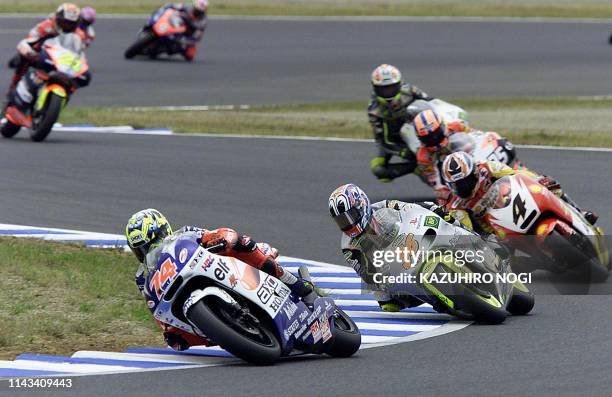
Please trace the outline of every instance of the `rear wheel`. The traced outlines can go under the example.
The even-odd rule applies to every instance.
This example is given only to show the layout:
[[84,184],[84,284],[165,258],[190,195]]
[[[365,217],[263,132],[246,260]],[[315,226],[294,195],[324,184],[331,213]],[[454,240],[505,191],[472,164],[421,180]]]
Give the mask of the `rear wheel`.
[[65,99],[51,92],[48,97],[46,104],[42,111],[36,113],[33,118],[33,124],[30,136],[31,140],[35,142],[41,142],[48,136],[59,117],[63,104],[64,100]]
[[607,266],[601,263],[591,242],[587,237],[581,234],[573,234],[569,236],[562,235],[555,229],[547,238],[546,243],[553,255],[553,259],[558,265],[563,266],[563,272],[574,274],[586,282],[605,282],[609,275],[609,270]]
[[143,50],[148,46],[155,40],[155,36],[149,32],[145,32],[138,36],[137,40],[125,51],[124,55],[126,59],[131,59],[137,55],[142,54]]
[[267,324],[263,322],[256,324],[247,320],[241,320],[231,313],[225,304],[215,297],[210,297],[200,301],[191,307],[186,315],[190,322],[205,334],[213,341],[232,354],[248,362],[258,365],[269,365],[274,363],[281,357],[281,346],[277,337]]
[[335,357],[350,357],[358,351],[361,344],[361,335],[357,326],[351,318],[339,308],[336,308],[333,318],[334,323],[333,338],[333,342],[326,352],[329,355]]

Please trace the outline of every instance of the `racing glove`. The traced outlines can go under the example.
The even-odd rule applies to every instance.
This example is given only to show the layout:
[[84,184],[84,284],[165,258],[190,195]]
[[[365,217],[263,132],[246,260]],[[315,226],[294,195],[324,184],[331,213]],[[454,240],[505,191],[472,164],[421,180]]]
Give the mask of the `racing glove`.
[[549,190],[556,195],[560,197],[563,193],[561,189],[561,187],[558,181],[551,177],[549,176],[543,175],[538,178],[538,183],[545,187]]

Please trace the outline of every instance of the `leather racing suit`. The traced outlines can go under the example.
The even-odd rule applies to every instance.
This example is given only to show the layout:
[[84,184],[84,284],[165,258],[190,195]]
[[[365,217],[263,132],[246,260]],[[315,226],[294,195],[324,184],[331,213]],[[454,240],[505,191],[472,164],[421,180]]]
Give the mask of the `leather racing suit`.
[[[367,111],[370,124],[372,128],[377,147],[377,155],[372,159],[370,164],[372,172],[380,181],[388,182],[396,178],[413,172],[416,165],[416,158],[400,134],[401,130],[405,123],[411,123],[418,112],[411,112],[408,108],[414,101],[419,100],[429,101],[434,99],[416,86],[409,84],[403,84],[400,90],[400,98],[388,102],[373,95]],[[398,156],[403,161],[396,163],[389,163],[393,156]]]

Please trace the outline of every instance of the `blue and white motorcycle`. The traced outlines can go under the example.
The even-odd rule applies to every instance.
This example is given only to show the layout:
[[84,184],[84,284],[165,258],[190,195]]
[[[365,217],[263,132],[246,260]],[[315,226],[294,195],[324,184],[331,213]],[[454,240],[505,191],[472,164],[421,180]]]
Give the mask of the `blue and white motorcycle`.
[[[326,297],[317,297],[311,309],[296,296],[279,280],[235,258],[221,256],[211,253],[198,244],[196,235],[191,232],[180,232],[166,238],[161,245],[148,254],[145,261],[147,265],[145,290],[148,305],[156,319],[191,333],[206,337],[237,357],[254,364],[263,365],[274,364],[280,357],[303,353],[326,354],[337,357],[350,357],[360,348],[361,334],[354,321],[335,305],[333,299]],[[299,272],[304,279],[309,279],[308,271],[304,266]]]

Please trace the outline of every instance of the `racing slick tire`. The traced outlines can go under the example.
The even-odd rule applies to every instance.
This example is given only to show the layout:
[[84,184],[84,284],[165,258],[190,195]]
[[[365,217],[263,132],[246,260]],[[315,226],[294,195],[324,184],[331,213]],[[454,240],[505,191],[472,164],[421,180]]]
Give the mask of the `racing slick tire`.
[[[48,136],[59,117],[63,104],[64,98],[61,97],[53,93],[49,93],[46,106],[42,112],[40,120],[33,122],[33,126],[30,132],[30,137],[33,142],[41,142]],[[36,121],[36,116],[32,118]]]
[[506,310],[513,315],[525,315],[529,313],[533,308],[535,303],[535,299],[533,294],[529,292],[522,291],[515,288],[513,292],[513,295],[508,304]]
[[356,353],[359,349],[361,344],[361,335],[357,326],[351,318],[339,308],[336,308],[333,317],[334,321],[333,340],[330,346],[325,353],[333,357],[349,357]]
[[125,52],[123,56],[127,59],[131,59],[138,55],[142,53],[142,51],[156,39],[156,37],[150,33],[142,33],[137,39]]
[[[188,320],[214,342],[235,356],[255,365],[272,365],[281,357],[281,345],[274,331],[270,330],[265,322],[261,321],[255,330],[251,329],[247,332],[239,332],[240,328],[233,323],[230,315],[224,312],[223,305],[215,303],[214,298],[202,300],[193,305],[186,314]],[[254,331],[258,331],[257,341],[253,335]]]

